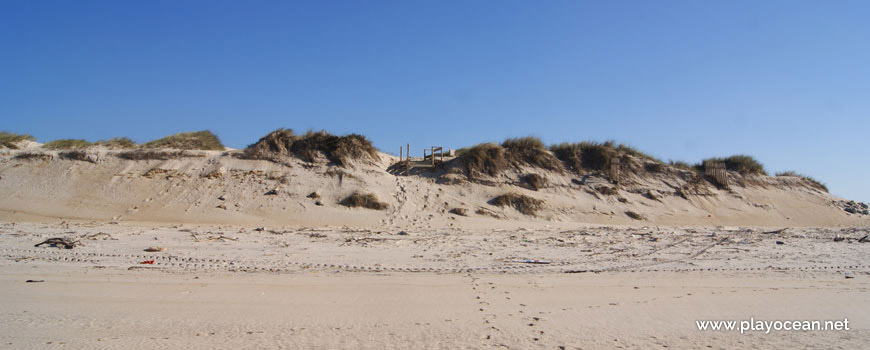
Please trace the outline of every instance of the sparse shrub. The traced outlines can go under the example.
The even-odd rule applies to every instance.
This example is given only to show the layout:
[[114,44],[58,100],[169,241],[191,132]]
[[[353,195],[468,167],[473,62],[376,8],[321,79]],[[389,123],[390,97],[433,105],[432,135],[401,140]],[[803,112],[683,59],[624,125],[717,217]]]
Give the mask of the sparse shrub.
[[28,160],[40,160],[44,161],[51,160],[55,157],[51,154],[39,152],[24,152],[16,155],[13,159]]
[[763,165],[752,157],[747,155],[734,155],[726,158],[712,158],[706,159],[699,165],[701,170],[704,170],[705,163],[710,162],[724,162],[727,170],[736,171],[742,174],[756,174],[767,175]]
[[140,147],[153,149],[156,148],[164,148],[188,150],[224,150],[224,147],[217,136],[208,130],[195,132],[183,132],[172,135],[156,140],[145,143]]
[[524,215],[535,216],[537,211],[543,208],[544,201],[520,194],[512,193],[507,193],[494,198],[490,203],[497,206],[506,207],[512,207]]
[[19,149],[17,144],[22,141],[28,140],[29,141],[35,141],[35,138],[33,136],[26,134],[20,134],[8,132],[0,132],[0,146],[11,149]]
[[106,140],[101,140],[94,143],[95,146],[101,146],[110,149],[133,149],[138,148],[138,144],[130,139],[126,137],[116,137]]
[[74,150],[86,148],[93,144],[85,140],[77,139],[59,139],[61,140],[56,140],[45,143],[42,147],[47,149],[58,150]]
[[84,161],[92,163],[96,163],[97,159],[96,155],[90,154],[84,150],[69,150],[67,151],[59,152],[58,154],[59,158],[64,159],[79,161]]
[[376,210],[384,210],[388,208],[390,204],[382,202],[379,202],[377,198],[374,194],[364,194],[359,192],[355,192],[343,200],[339,203],[348,207],[361,207]]
[[533,173],[522,176],[521,181],[526,184],[532,189],[536,191],[546,187],[547,183],[548,183],[547,179],[543,176],[539,174]]
[[307,162],[314,162],[322,155],[332,162],[339,166],[348,166],[350,161],[368,158],[376,161],[380,159],[377,150],[365,136],[357,134],[351,134],[343,136],[335,136],[324,131],[314,132],[310,131],[301,136],[297,136],[289,129],[279,129],[267,135],[246,149],[246,153],[250,158],[271,160],[278,156],[293,155]]
[[159,150],[147,150],[140,149],[136,150],[121,152],[117,154],[118,158],[133,160],[161,160],[178,159],[186,157],[197,158],[205,157],[206,155],[189,152],[174,150],[176,151],[166,150],[167,151]]
[[812,186],[822,190],[828,193],[828,189],[825,184],[809,176],[798,173],[790,170],[790,171],[779,172],[775,174],[777,177],[786,176],[798,177],[806,181],[812,185]]

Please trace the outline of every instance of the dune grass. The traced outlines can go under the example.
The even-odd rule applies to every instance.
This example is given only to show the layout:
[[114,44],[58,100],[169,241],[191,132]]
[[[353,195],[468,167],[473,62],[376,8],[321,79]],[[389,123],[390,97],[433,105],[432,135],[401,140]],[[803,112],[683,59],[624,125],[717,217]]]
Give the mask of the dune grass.
[[520,138],[511,138],[504,141],[501,145],[492,143],[479,144],[469,148],[460,149],[457,158],[463,165],[470,178],[480,174],[485,174],[491,176],[495,176],[508,169],[524,165],[552,171],[560,171],[564,169],[559,159],[549,152],[540,139],[533,137],[524,137]]
[[339,203],[348,207],[359,207],[376,210],[384,210],[389,207],[389,203],[380,202],[374,194],[366,193],[355,192],[343,200]]
[[319,157],[324,156],[330,161],[339,166],[347,166],[351,161],[356,160],[368,159],[376,161],[380,159],[377,150],[365,136],[357,134],[350,134],[342,136],[332,135],[325,131],[309,131],[299,137],[290,129],[281,128],[268,134],[255,143],[247,147],[245,151],[246,155],[255,159],[274,159],[281,156],[295,156],[307,162],[315,162]]
[[93,144],[85,140],[77,139],[60,139],[45,143],[42,147],[46,149],[57,150],[74,150],[83,149],[91,146]]
[[787,177],[789,176],[794,177],[798,177],[808,182],[813,186],[822,190],[828,192],[827,186],[823,183],[809,176],[801,174],[791,170],[787,171],[775,173],[777,177]]
[[478,174],[485,174],[491,176],[495,176],[500,173],[509,168],[510,164],[506,157],[504,148],[496,144],[490,143],[479,144],[469,148],[460,154],[457,159],[461,160],[469,177],[474,177]]
[[538,210],[542,209],[544,205],[544,201],[520,194],[514,193],[506,193],[498,196],[491,200],[490,203],[497,206],[506,207],[512,207],[524,215],[535,216]]
[[560,161],[552,154],[547,149],[544,144],[539,138],[533,137],[523,137],[519,138],[510,138],[505,140],[501,145],[506,151],[507,158],[514,164],[522,163],[537,168],[554,171],[561,171],[563,167]]
[[140,147],[137,143],[126,137],[117,137],[106,140],[99,140],[92,145],[105,147],[109,149],[134,149]]
[[532,189],[536,191],[544,188],[548,185],[548,180],[543,176],[539,174],[534,173],[530,173],[522,176],[521,181],[526,184]]
[[565,168],[570,171],[580,174],[583,168],[582,163],[582,151],[579,144],[564,142],[562,143],[550,146],[550,150],[556,158],[564,162]]
[[225,149],[219,138],[210,131],[205,130],[194,132],[183,132],[172,135],[145,143],[141,147],[150,149],[159,148],[163,148],[187,150],[223,150]]
[[753,174],[768,175],[762,164],[752,157],[748,155],[733,155],[725,158],[710,158],[706,159],[696,166],[700,170],[704,170],[705,163],[710,162],[724,162],[727,170],[736,171],[742,174]]
[[678,160],[676,161],[672,160],[668,160],[668,165],[674,168],[685,170],[695,171],[696,167],[692,165],[687,162]]
[[17,143],[27,140],[30,141],[35,141],[35,138],[33,136],[26,134],[20,134],[9,132],[0,132],[0,146],[11,149],[19,149]]

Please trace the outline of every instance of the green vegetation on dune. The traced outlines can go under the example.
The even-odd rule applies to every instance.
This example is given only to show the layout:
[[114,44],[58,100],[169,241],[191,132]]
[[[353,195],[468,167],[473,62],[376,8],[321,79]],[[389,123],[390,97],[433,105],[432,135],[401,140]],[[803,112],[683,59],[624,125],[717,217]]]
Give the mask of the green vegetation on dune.
[[35,138],[33,136],[26,134],[20,134],[0,131],[0,146],[11,149],[19,149],[17,143],[27,140],[30,141],[35,141]]
[[92,143],[85,140],[79,139],[60,139],[45,143],[42,147],[46,149],[57,150],[74,150],[83,149],[88,147],[92,145]]
[[249,158],[270,160],[283,156],[295,156],[307,162],[314,162],[322,155],[335,164],[341,166],[348,166],[352,160],[368,159],[376,161],[380,159],[377,150],[366,137],[358,134],[350,134],[342,136],[332,135],[325,131],[309,131],[299,137],[290,129],[281,128],[268,134],[245,149],[245,153]]
[[753,174],[768,175],[762,164],[751,156],[745,155],[733,155],[725,158],[710,158],[706,159],[701,163],[695,166],[704,171],[705,164],[709,162],[724,162],[727,170],[736,171],[742,174]]
[[172,135],[156,140],[145,143],[140,147],[145,148],[165,148],[187,150],[224,150],[225,148],[216,135],[208,130],[195,132],[183,132]]
[[117,137],[106,140],[101,140],[94,143],[94,145],[99,146],[105,147],[109,149],[133,149],[139,147],[135,142],[130,139],[126,137]]
[[827,186],[823,183],[809,176],[798,173],[794,171],[789,170],[789,171],[780,172],[776,173],[776,177],[797,177],[802,179],[808,182],[813,186],[826,192],[828,192]]

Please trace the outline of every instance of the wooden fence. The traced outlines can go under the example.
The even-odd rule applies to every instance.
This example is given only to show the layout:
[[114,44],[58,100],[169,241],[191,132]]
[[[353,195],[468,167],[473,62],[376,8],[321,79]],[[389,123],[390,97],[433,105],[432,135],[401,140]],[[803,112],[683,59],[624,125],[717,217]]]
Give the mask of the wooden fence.
[[705,174],[710,177],[714,179],[722,188],[729,188],[726,167],[724,162],[704,162]]
[[609,163],[609,176],[611,180],[614,184],[619,184],[619,176],[620,160],[618,156],[614,156],[616,157],[611,157]]

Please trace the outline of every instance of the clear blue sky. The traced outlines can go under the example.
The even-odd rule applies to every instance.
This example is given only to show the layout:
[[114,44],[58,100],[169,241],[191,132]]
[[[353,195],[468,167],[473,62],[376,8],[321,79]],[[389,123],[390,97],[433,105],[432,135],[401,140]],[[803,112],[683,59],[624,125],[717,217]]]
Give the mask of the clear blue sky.
[[664,159],[696,161],[706,157],[745,153],[756,156],[771,172],[794,169],[826,181],[834,194],[870,202],[870,152],[870,1],[249,1],[4,1],[0,2],[0,122],[1,130],[31,133],[41,141],[63,138],[101,139],[124,135],[141,142],[181,131],[211,129],[230,147],[243,147],[275,128],[324,129],[336,133],[357,132],[368,136],[383,151],[396,152],[399,145],[410,142],[415,153],[432,144],[455,148],[514,136],[535,135],[547,142],[616,139]]

